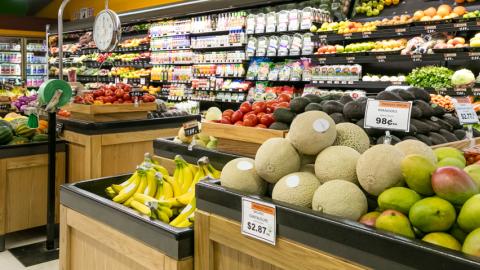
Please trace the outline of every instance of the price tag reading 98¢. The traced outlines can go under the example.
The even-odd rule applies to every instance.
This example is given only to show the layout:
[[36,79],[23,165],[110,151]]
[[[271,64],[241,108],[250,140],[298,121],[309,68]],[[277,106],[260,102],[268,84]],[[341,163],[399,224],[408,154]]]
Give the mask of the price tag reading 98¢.
[[458,97],[453,99],[453,100],[455,107],[456,112],[460,122],[462,125],[475,124],[479,123],[479,119],[470,101],[467,97]]
[[276,243],[276,209],[275,205],[259,201],[250,198],[242,197],[242,234],[252,237],[270,244],[275,245]]
[[373,128],[386,130],[409,131],[411,114],[412,102],[389,101],[368,99],[367,103],[364,126],[366,128]]

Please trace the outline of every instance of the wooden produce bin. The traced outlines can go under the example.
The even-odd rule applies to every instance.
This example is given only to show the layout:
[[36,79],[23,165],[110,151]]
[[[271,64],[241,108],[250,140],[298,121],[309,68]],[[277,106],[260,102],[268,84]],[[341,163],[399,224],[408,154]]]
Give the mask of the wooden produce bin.
[[[48,161],[48,144],[43,142],[20,145],[4,146],[0,147],[0,251],[5,250],[5,235],[9,233],[41,226],[46,225],[47,207]],[[65,182],[66,146],[65,142],[57,141],[56,168],[56,182],[57,190],[56,197],[57,213],[56,217],[58,222],[59,186]]]
[[107,104],[99,105],[91,104],[93,105],[78,104],[72,103],[63,107],[63,109],[70,111],[72,115],[71,116],[72,119],[83,120],[97,122],[105,122],[121,120],[133,120],[146,119],[148,111],[155,111],[157,107],[156,103],[152,102],[153,103],[141,103],[136,106],[132,104]]
[[170,270],[193,270],[193,228],[177,228],[141,215],[134,210],[113,202],[107,198],[104,190],[108,185],[121,183],[131,175],[116,176],[64,185],[61,189],[60,228],[60,270],[79,269],[98,270],[102,269],[129,270],[133,269]]
[[277,137],[284,138],[288,132],[286,131],[239,126],[230,125],[210,122],[202,122],[202,133],[218,138],[218,150],[224,152],[236,154],[248,157],[254,157],[260,145],[268,139]]
[[248,197],[248,195],[234,190],[224,188],[212,181],[199,183],[196,187],[197,209],[195,216],[195,270],[233,270],[248,269],[265,270],[278,269],[291,270],[295,269],[302,270],[339,269],[338,270],[357,269],[444,269],[467,270],[480,269],[480,258],[466,255],[460,252],[445,249],[417,240],[413,240],[385,232],[381,232],[358,223],[319,213],[312,210],[272,201],[270,198],[253,196],[252,199],[263,200],[276,206],[277,236],[276,246],[242,235],[240,226],[242,197]]
[[69,144],[68,182],[76,182],[78,181],[122,174],[130,172],[143,160],[143,156],[145,152],[153,153],[153,140],[159,138],[176,136],[183,123],[196,119],[201,120],[199,115],[154,119],[125,121],[105,122],[101,123],[62,119],[58,121],[64,124],[64,130],[62,136]]

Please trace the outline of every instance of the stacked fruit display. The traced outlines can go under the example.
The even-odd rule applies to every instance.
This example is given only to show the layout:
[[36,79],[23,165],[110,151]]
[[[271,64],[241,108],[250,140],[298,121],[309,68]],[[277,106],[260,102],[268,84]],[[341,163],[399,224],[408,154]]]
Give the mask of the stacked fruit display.
[[48,135],[46,134],[48,129],[48,122],[44,120],[40,120],[38,128],[34,129],[28,127],[27,122],[28,121],[27,117],[14,113],[8,113],[4,119],[0,119],[0,145],[13,145],[26,144],[32,142],[40,142],[48,140]]
[[[176,137],[174,138],[174,142],[182,144],[195,145],[195,146],[210,149],[216,149],[217,147],[218,142],[217,138],[213,137],[201,132],[197,134],[191,136],[187,136],[183,127],[181,128],[180,128],[178,133]],[[201,126],[199,122],[200,127],[199,127],[201,131]]]
[[413,17],[415,21],[429,21],[442,20],[451,19],[463,16],[466,12],[466,8],[462,6],[457,6],[453,8],[447,4],[441,4],[438,8],[430,7],[424,10],[419,10],[415,11]]
[[[429,242],[463,251],[469,254],[480,256],[480,207],[480,165],[473,165],[462,170],[465,165],[465,159],[462,153],[454,148],[444,147],[434,151],[426,144],[417,140],[406,140],[396,145],[381,144],[370,147],[369,137],[363,129],[352,123],[343,123],[335,124],[334,120],[323,111],[308,111],[298,115],[293,121],[286,138],[270,138],[259,147],[254,159],[240,158],[231,161],[224,166],[220,179],[222,186],[257,195],[269,195],[275,201],[301,207],[309,208],[327,215],[374,225],[377,229],[388,231],[411,238],[419,237]],[[377,197],[378,205],[367,204],[367,197]],[[445,232],[449,232],[460,239],[466,236],[462,246],[460,242]],[[378,214],[366,212],[378,209]],[[419,194],[429,197],[423,199]],[[453,205],[457,206],[458,212]]]
[[359,14],[364,14],[369,17],[374,16],[378,16],[385,7],[385,6],[398,5],[400,2],[400,0],[378,0],[380,1],[372,0],[359,0],[361,1],[357,1],[357,5],[355,8],[356,13]]
[[195,184],[206,178],[217,179],[220,177],[220,172],[215,169],[209,162],[207,156],[199,159],[197,166],[188,163],[180,156],[175,156],[175,171],[171,177],[166,168],[160,165],[146,153],[144,162],[140,165],[129,179],[119,184],[114,184],[106,189],[106,193],[113,201],[134,209],[140,213],[152,219],[158,220],[176,227],[190,227],[194,221],[194,213],[196,208],[195,191]]
[[[120,83],[115,84],[103,84],[97,89],[87,93],[85,93],[81,96],[75,96],[74,103],[81,104],[94,104],[98,105],[107,104],[114,104],[133,103],[133,97],[129,94],[132,90],[132,86],[128,84]],[[146,102],[144,103],[154,102],[156,98],[152,95],[148,93],[143,93],[142,97],[139,97],[141,101]]]

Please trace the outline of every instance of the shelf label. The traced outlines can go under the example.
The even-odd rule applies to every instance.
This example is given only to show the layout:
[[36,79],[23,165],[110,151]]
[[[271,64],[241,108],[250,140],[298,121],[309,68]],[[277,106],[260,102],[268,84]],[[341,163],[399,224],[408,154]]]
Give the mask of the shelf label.
[[454,26],[454,28],[459,28],[456,30],[461,31],[468,31],[469,29],[468,25],[466,24],[468,23],[455,23]]
[[453,101],[456,112],[460,122],[462,125],[475,124],[479,123],[479,119],[468,97],[457,97],[453,99]]
[[124,84],[128,84],[128,78],[123,78],[123,82]]
[[444,56],[444,60],[447,61],[453,61],[454,59],[457,55],[456,53],[445,53]]
[[346,57],[347,63],[354,63],[355,61],[355,57],[353,56],[351,57]]
[[406,28],[397,28],[399,29],[395,29],[395,33],[400,36],[404,36],[402,35],[406,32]]
[[184,132],[186,136],[192,136],[200,133],[199,125],[198,121],[194,120],[183,124]]
[[413,62],[422,62],[422,55],[411,55],[411,58]]
[[476,61],[480,60],[480,53],[478,52],[469,52],[468,55],[470,58],[470,60],[475,61]]
[[377,62],[380,63],[384,63],[386,59],[386,56],[384,55],[380,55],[382,56],[376,56]]
[[373,128],[387,130],[395,130],[409,132],[412,102],[389,101],[381,100],[377,100],[369,99],[367,102],[365,117],[364,128]]
[[114,81],[115,79],[114,83],[115,81],[115,84],[118,84],[120,82],[120,78],[119,77],[115,77]]
[[436,25],[427,25],[429,26],[425,26],[424,28],[427,33],[432,33],[436,31],[437,27]]
[[351,39],[352,35],[352,33],[347,33],[343,35],[344,39],[348,39],[346,40]]
[[145,85],[146,81],[145,78],[141,77],[143,78],[140,78],[140,83],[141,85]]
[[368,31],[370,32],[363,32],[362,34],[362,38],[369,38],[372,33],[373,32]]
[[276,206],[272,204],[260,201],[245,197],[242,197],[242,228],[241,230],[242,234],[246,235],[270,244],[275,246],[276,242]]

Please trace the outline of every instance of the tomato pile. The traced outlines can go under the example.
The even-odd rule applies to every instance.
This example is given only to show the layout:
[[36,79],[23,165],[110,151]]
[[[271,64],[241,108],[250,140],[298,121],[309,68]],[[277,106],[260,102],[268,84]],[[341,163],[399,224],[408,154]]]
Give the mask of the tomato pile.
[[275,120],[273,116],[273,112],[278,108],[289,108],[290,104],[290,96],[287,94],[280,94],[276,100],[264,101],[257,101],[252,104],[247,101],[241,104],[239,109],[235,111],[230,109],[226,110],[222,113],[222,118],[219,122],[223,124],[228,124],[232,125],[253,127],[264,128],[268,128]]
[[[76,96],[74,99],[74,103],[83,104],[94,104],[98,105],[107,104],[114,104],[133,103],[133,99],[130,93],[132,90],[132,86],[128,84],[120,83],[115,84],[103,85],[97,89],[92,92],[86,93],[82,96]],[[156,98],[152,95],[144,92],[143,96],[139,96],[139,100],[146,103],[150,102],[154,102]]]

